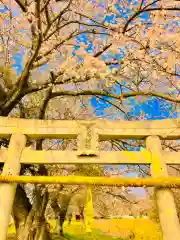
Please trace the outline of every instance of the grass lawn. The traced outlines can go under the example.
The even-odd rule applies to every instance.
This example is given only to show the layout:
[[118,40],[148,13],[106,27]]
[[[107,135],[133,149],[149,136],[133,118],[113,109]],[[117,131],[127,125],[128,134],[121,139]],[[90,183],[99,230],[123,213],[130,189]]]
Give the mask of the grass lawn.
[[[80,222],[73,222],[70,226],[65,221],[64,227],[65,237],[69,240],[162,240],[162,235],[160,229],[158,225],[152,221],[147,219],[105,219],[107,220],[101,219],[103,220],[94,220],[92,227],[92,233],[85,233],[85,230]],[[55,227],[55,221],[50,221],[51,230],[52,234]],[[14,226],[12,225],[9,229],[9,234],[14,234]],[[52,238],[55,240],[60,240],[54,233]],[[11,237],[7,240],[14,240],[16,239]]]

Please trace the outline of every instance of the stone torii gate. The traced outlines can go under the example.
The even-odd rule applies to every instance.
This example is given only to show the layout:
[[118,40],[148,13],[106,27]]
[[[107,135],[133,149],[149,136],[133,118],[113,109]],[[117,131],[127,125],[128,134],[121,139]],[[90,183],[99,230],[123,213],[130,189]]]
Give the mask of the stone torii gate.
[[[46,120],[24,119],[0,117],[0,138],[10,138],[10,142],[8,150],[0,149],[0,162],[4,164],[2,175],[0,177],[0,224],[1,228],[0,233],[0,240],[6,239],[10,217],[16,189],[16,183],[53,184],[76,184],[91,185],[96,184],[114,186],[132,186],[136,187],[145,186],[154,186],[156,192],[159,215],[163,236],[163,240],[175,240],[180,239],[180,226],[172,193],[170,188],[180,186],[180,178],[168,177],[166,165],[171,164],[180,164],[180,153],[176,152],[163,152],[161,146],[161,139],[175,140],[180,139],[180,119],[173,119],[150,121],[117,121],[101,120],[87,121]],[[26,164],[100,164],[148,164],[151,168],[151,177],[143,179],[139,178],[131,179],[121,178],[70,176],[30,176],[19,176],[21,163]],[[25,146],[27,139],[40,139],[44,138],[77,139],[78,147],[78,151],[67,151],[47,150],[49,151],[31,150]],[[112,139],[141,139],[146,141],[146,149],[142,149],[140,152],[132,151],[99,151],[99,140],[110,140]]]

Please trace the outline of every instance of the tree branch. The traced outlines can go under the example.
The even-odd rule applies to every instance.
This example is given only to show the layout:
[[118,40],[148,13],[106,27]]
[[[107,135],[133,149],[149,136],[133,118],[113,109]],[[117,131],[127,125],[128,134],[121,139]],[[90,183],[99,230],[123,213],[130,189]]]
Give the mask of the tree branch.
[[50,2],[50,0],[47,0],[42,7],[41,12],[42,13],[46,8]]
[[72,2],[72,0],[69,0],[68,5],[67,3],[67,7],[66,5],[62,10],[63,11],[59,11],[61,12],[55,16],[53,20],[52,18],[52,20],[48,25],[43,35],[45,36],[43,37],[45,37],[50,29],[54,22],[56,22],[56,20],[60,19],[62,16],[68,9]]
[[21,0],[15,0],[16,2],[19,6],[23,12],[27,12],[27,9],[23,1]]
[[32,69],[33,63],[35,60],[38,54],[41,44],[41,38],[39,34],[36,40],[36,44],[35,49],[33,53],[30,57],[25,66],[19,78],[17,83],[12,91],[12,93],[8,99],[6,100],[5,104],[1,107],[0,111],[0,115],[3,116],[7,116],[9,113],[18,102],[21,98],[21,96],[22,90],[25,85],[26,84],[30,74],[30,70]]
[[122,109],[114,103],[113,102],[106,99],[104,99],[101,97],[100,96],[96,96],[97,98],[102,100],[110,104],[116,108],[123,113],[124,113],[124,114],[127,118],[128,120],[130,117],[131,116],[127,116],[129,115]]
[[55,50],[66,42],[72,39],[73,38],[85,33],[104,35],[110,35],[107,33],[100,32],[96,30],[84,30],[86,31],[77,32],[75,31],[72,33],[67,37],[63,40],[62,40],[58,43],[56,44],[50,49],[42,55],[37,57],[36,61],[38,61],[44,57],[45,57],[52,53],[53,50]]
[[61,91],[53,92],[52,94],[52,98],[59,96],[70,96],[91,95],[95,95],[104,96],[116,99],[121,101],[122,100],[130,97],[143,96],[149,96],[154,97],[161,98],[165,100],[173,102],[180,103],[180,99],[178,99],[168,96],[167,95],[155,92],[150,92],[152,91],[146,92],[139,92],[123,93],[120,95],[118,95],[102,91],[96,90],[82,90],[80,91]]
[[76,23],[79,24],[90,27],[102,27],[97,24],[93,24],[85,23],[75,20],[72,21],[69,21],[67,22],[63,25],[59,26],[54,30],[47,36],[45,36],[47,37],[43,40],[46,41],[51,37],[58,31],[70,24]]
[[94,56],[95,57],[99,57],[101,55],[112,46],[112,43],[105,45],[101,51],[97,52]]
[[107,191],[105,193],[114,196],[112,197],[117,197],[121,199],[126,202],[133,204],[137,204],[139,202],[135,201],[132,201],[125,197],[124,195],[120,194],[116,194],[112,192],[108,191]]
[[172,11],[180,11],[180,7],[166,7],[168,8],[159,7],[147,8],[149,7],[156,3],[160,1],[161,0],[156,0],[151,3],[147,5],[143,8],[139,9],[139,11],[138,11],[131,16],[127,21],[123,29],[122,33],[124,34],[126,32],[129,25],[134,19],[142,13],[144,12],[159,11],[163,10]]

